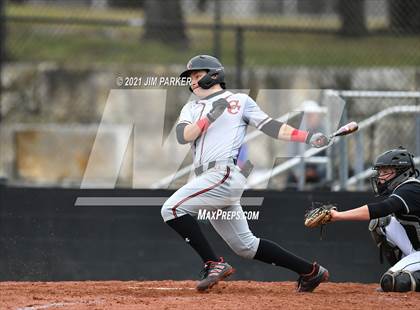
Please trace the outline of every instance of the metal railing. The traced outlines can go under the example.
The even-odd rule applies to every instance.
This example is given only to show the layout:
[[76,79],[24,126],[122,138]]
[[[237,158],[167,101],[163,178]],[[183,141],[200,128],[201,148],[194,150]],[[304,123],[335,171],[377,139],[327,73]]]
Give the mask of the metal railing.
[[[313,161],[311,157],[322,152],[334,144],[340,143],[339,148],[340,165],[339,170],[340,175],[339,184],[332,187],[333,190],[338,190],[347,189],[350,185],[358,184],[358,189],[362,189],[363,180],[369,177],[369,170],[364,170],[363,163],[363,156],[356,156],[355,165],[355,175],[350,178],[348,176],[348,169],[349,165],[347,144],[346,139],[342,139],[337,137],[326,147],[317,149],[312,148],[304,152],[302,156],[292,158],[251,180],[247,183],[247,188],[253,188],[268,181],[271,178],[287,171],[299,165],[303,162]],[[363,154],[363,140],[362,132],[367,128],[378,122],[389,115],[400,114],[420,114],[420,106],[413,106],[396,106],[390,107],[373,115],[359,123],[359,131],[355,134],[356,142],[356,150],[357,154]],[[348,91],[324,90],[326,96],[338,96],[344,100],[350,98],[401,98],[420,99],[420,92],[404,92],[382,91]],[[192,169],[194,165],[190,165],[183,168],[177,172],[168,176],[153,184],[151,188],[157,188],[169,185],[173,181],[188,174]],[[244,142],[248,142],[256,138],[263,133],[259,131],[254,131],[247,135]],[[279,121],[285,121],[289,118],[297,115],[301,112],[291,112],[276,119]],[[328,165],[328,160],[320,159],[320,162],[326,162]],[[343,118],[345,122],[346,113],[344,113]],[[420,116],[416,119],[420,120]],[[420,140],[416,142],[420,144]]]
[[[405,113],[410,114],[419,114],[416,118],[416,127],[415,134],[417,138],[415,140],[415,152],[418,156],[420,153],[420,107],[417,103],[417,106],[394,106],[381,111],[366,119],[359,122],[359,131],[355,134],[356,144],[356,153],[360,156],[356,156],[354,166],[356,175],[360,174],[364,171],[363,162],[364,158],[363,137],[362,132],[389,115]],[[376,99],[420,99],[420,92],[414,91],[375,91],[329,90],[325,93],[329,96],[338,96],[345,101],[349,99]],[[334,186],[333,189],[340,190],[347,189],[349,185],[348,182],[349,178],[348,173],[349,169],[348,150],[348,144],[346,140],[342,140],[339,148],[340,168],[340,179],[339,186]],[[359,179],[357,185],[357,190],[363,190],[363,179]]]
[[[366,169],[363,171],[356,174],[348,179],[346,183],[347,187],[354,185],[371,177],[374,173],[373,167],[369,167],[371,168]],[[420,164],[420,157],[416,157],[412,160],[414,160],[414,164],[416,165]],[[339,190],[339,187],[336,187],[332,189],[335,190]]]
[[[361,139],[361,135],[360,131],[364,131],[363,130],[389,115],[403,113],[420,113],[420,106],[394,106],[386,109],[378,113],[359,123],[359,131],[356,139]],[[252,188],[257,186],[266,182],[271,178],[285,172],[294,167],[298,166],[301,161],[301,157],[295,157],[277,166],[272,170],[263,174],[257,178],[248,183],[248,188]],[[328,147],[341,141],[345,141],[345,139],[335,138],[329,146],[323,148],[317,149],[312,148],[304,152],[302,158],[306,159],[319,153]],[[341,177],[340,178],[340,184],[333,186],[334,191],[335,190],[347,189],[347,186],[353,184],[354,180],[349,183],[349,178],[344,179],[344,185]],[[356,175],[359,175],[358,182],[370,176],[359,168],[360,169],[356,169]],[[345,163],[340,165],[340,170],[342,169],[348,170],[348,160],[346,161],[347,155],[340,155],[341,161]],[[364,152],[359,149],[364,144],[360,142],[356,143],[358,150],[358,154],[362,154]],[[340,148],[340,153],[347,150],[344,148]],[[340,171],[340,176],[344,175],[344,171]],[[356,163],[356,166],[363,167],[360,164]],[[364,159],[359,156],[359,160]]]

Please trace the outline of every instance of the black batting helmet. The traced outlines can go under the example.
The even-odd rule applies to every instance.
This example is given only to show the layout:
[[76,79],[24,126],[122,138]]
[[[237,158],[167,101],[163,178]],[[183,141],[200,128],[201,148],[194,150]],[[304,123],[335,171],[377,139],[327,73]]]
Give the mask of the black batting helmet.
[[[225,88],[225,84],[224,79],[225,75],[224,72],[224,68],[218,59],[212,56],[206,55],[199,55],[190,59],[187,64],[186,70],[181,73],[179,77],[189,77],[192,72],[195,71],[204,70],[208,73],[197,82],[199,86],[204,89],[210,89],[213,85],[220,84],[222,88]],[[190,88],[191,92],[193,90]]]
[[383,195],[390,194],[395,188],[397,186],[409,178],[418,176],[418,170],[416,170],[413,159],[414,155],[410,154],[405,148],[399,146],[399,148],[390,150],[385,152],[377,157],[373,169],[378,170],[381,168],[388,167],[395,168],[396,172],[395,176],[393,178],[381,183],[380,178],[378,173],[371,178],[371,184],[374,191],[377,195]]

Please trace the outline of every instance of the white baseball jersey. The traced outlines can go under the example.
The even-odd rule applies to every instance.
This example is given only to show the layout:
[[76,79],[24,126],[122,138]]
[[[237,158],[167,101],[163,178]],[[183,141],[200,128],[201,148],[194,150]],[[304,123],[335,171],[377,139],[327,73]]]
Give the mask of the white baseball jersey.
[[194,165],[197,166],[216,160],[222,160],[230,158],[237,158],[241,146],[245,137],[247,127],[249,124],[259,129],[272,119],[266,113],[262,111],[255,101],[247,95],[242,93],[235,94],[229,91],[222,90],[207,97],[196,101],[189,101],[183,108],[180,114],[179,123],[184,123],[191,124],[206,116],[206,115],[212,108],[212,103],[221,98],[225,98],[229,104],[223,114],[212,123],[210,125],[206,132],[201,135],[191,144],[194,154]]

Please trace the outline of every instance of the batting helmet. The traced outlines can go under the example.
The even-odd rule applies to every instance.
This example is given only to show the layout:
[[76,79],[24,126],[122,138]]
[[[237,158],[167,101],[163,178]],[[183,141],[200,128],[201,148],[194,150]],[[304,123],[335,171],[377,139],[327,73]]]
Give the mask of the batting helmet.
[[[206,55],[199,55],[190,59],[187,64],[186,70],[181,73],[179,77],[189,77],[192,72],[195,71],[204,70],[208,73],[197,82],[199,86],[204,89],[210,89],[213,85],[220,84],[225,90],[225,84],[224,79],[225,75],[224,72],[224,68],[218,59],[212,56]],[[193,90],[190,88],[191,92]]]
[[373,169],[378,170],[381,168],[388,167],[395,168],[396,172],[394,177],[381,183],[380,180],[381,178],[378,173],[371,178],[371,184],[374,192],[378,195],[385,195],[391,193],[394,188],[409,178],[418,176],[419,171],[415,169],[413,158],[414,156],[408,152],[405,148],[399,146],[399,148],[387,151],[377,157]]

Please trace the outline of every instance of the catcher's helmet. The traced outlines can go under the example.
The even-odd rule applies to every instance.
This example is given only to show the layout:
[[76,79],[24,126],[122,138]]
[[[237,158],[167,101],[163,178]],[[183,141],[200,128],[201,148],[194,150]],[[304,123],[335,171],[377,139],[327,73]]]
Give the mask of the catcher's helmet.
[[[199,55],[194,57],[188,61],[186,70],[181,73],[179,77],[189,77],[192,72],[195,71],[204,70],[208,73],[197,82],[199,86],[204,89],[210,89],[213,85],[220,84],[222,88],[225,88],[224,75],[224,68],[218,59],[212,56],[206,55]],[[190,89],[192,91],[191,86]]]
[[380,180],[381,179],[378,172],[371,179],[371,184],[374,192],[378,195],[383,195],[390,194],[394,188],[411,177],[417,177],[419,173],[415,168],[413,158],[414,156],[408,152],[405,148],[399,146],[399,148],[390,150],[385,152],[377,157],[373,169],[378,171],[380,168],[387,167],[395,168],[396,172],[394,177],[381,183]]

